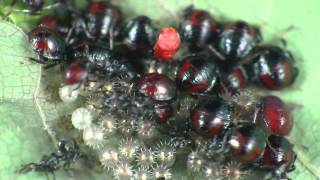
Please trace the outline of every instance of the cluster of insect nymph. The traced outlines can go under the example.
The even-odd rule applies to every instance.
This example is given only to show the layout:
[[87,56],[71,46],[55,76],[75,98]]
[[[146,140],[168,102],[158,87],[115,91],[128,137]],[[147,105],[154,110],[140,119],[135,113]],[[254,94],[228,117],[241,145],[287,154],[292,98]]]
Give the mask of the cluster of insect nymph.
[[[263,94],[259,89],[280,90],[292,85],[298,75],[293,56],[289,51],[279,45],[262,43],[262,35],[259,28],[242,20],[218,23],[208,11],[191,6],[181,11],[179,24],[160,28],[155,26],[150,18],[142,15],[124,19],[119,7],[104,1],[88,1],[88,5],[82,10],[76,9],[72,1],[60,1],[50,6],[55,8],[62,4],[68,16],[61,19],[55,16],[43,16],[36,27],[28,33],[31,48],[38,54],[38,58],[29,58],[33,62],[43,64],[45,69],[56,65],[60,66],[61,82],[59,93],[61,100],[66,103],[74,103],[80,96],[86,99],[83,106],[74,110],[69,121],[73,128],[80,136],[69,145],[67,141],[61,141],[58,146],[58,151],[42,158],[40,162],[23,165],[17,172],[22,173],[32,171],[52,173],[61,168],[70,169],[76,160],[90,161],[97,160],[102,168],[115,179],[175,179],[175,166],[185,167],[186,176],[202,179],[249,179],[253,177],[282,180],[289,179],[287,174],[295,169],[296,154],[293,150],[293,145],[287,138],[293,126],[293,120],[288,106],[277,96]],[[23,0],[32,15],[45,9],[42,0]],[[85,147],[93,152],[89,156],[79,147]],[[184,162],[177,162],[176,159],[184,159]]]

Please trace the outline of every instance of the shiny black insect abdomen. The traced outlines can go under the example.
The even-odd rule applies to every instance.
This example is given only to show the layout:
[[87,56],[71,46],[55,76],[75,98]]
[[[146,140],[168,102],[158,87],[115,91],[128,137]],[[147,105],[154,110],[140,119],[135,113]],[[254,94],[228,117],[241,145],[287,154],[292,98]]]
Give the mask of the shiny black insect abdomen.
[[218,43],[218,51],[229,60],[234,62],[235,61],[240,59],[238,58],[242,58],[249,54],[252,49],[261,41],[262,37],[259,30],[256,28],[243,21],[237,21],[232,23],[231,23],[226,26],[220,36]]
[[42,26],[34,29],[28,34],[30,44],[32,49],[42,58],[44,58],[44,61],[49,60],[61,61],[66,58],[67,49],[67,45],[62,37],[54,31],[46,27]]
[[217,37],[219,30],[219,28],[215,21],[209,13],[209,12],[203,10],[193,9],[191,6],[184,11],[184,15],[183,20],[180,26],[181,35],[183,40],[183,41],[187,42],[191,51],[201,50],[203,49],[212,41]]
[[90,71],[96,71],[94,70],[103,71],[109,73],[125,73],[127,76],[132,77],[136,76],[136,70],[134,66],[132,64],[116,54],[111,50],[97,45],[89,44],[80,44],[82,45],[78,45],[71,47],[70,59],[75,59],[84,58],[91,64],[89,65]]
[[253,67],[255,78],[256,83],[268,89],[273,90],[278,90],[287,87],[292,84],[295,80],[298,74],[298,70],[295,64],[293,56],[287,51],[276,46],[270,45],[264,45],[255,49],[253,53],[257,54],[253,61]]
[[122,30],[120,34],[122,36],[120,37],[123,44],[131,51],[139,54],[134,54],[138,56],[140,55],[144,55],[145,56],[152,48],[155,42],[156,37],[155,30],[151,23],[151,19],[149,17],[145,16],[138,16],[127,23],[123,30]]

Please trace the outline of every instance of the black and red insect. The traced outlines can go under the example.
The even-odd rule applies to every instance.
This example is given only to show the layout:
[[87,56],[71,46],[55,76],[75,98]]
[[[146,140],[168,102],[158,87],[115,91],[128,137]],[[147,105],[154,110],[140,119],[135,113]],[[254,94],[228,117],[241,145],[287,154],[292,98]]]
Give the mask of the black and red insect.
[[293,122],[292,117],[290,113],[286,107],[284,103],[279,97],[275,96],[263,96],[261,100],[260,115],[258,124],[265,129],[268,134],[276,135],[281,136],[285,136],[289,134],[290,133],[293,126]]
[[293,144],[291,144],[288,140],[283,137],[272,135],[268,138],[268,145],[265,149],[264,154],[259,163],[261,167],[267,169],[271,169],[271,173],[269,174],[270,178],[284,179],[288,179],[287,174],[287,173],[291,172],[296,169],[294,163],[297,157],[296,153],[293,150]]
[[266,138],[267,138],[266,134],[262,129],[251,123],[246,123],[234,128],[229,138],[228,143],[231,149],[231,152],[234,157],[245,163],[253,163],[258,161],[263,155],[264,150],[266,146]]
[[231,107],[221,100],[217,99],[218,100],[211,100],[211,101],[204,104],[200,103],[201,105],[193,110],[192,109],[191,116],[191,126],[193,130],[202,136],[208,138],[210,138],[221,133],[222,133],[228,129],[230,125],[231,119],[231,114],[232,110]]
[[233,62],[239,61],[242,58],[248,55],[255,46],[261,42],[262,38],[261,34],[259,29],[255,27],[248,24],[247,22],[243,21],[235,21],[237,22],[233,22],[226,25],[220,35],[217,44],[217,49],[228,61]]
[[253,60],[253,69],[255,76],[255,82],[265,88],[272,90],[278,90],[287,87],[292,84],[295,80],[298,74],[298,70],[294,63],[294,59],[290,52],[284,50],[279,47],[271,45],[265,45],[256,48],[252,54],[257,54]]
[[176,78],[175,80],[178,87],[183,91],[191,93],[209,93],[216,86],[219,81],[219,75],[220,75],[218,67],[214,61],[215,59],[211,57],[201,56],[202,55],[198,55],[194,56],[186,57],[181,63],[177,73]]
[[88,77],[89,71],[89,64],[86,60],[82,59],[77,59],[79,60],[76,60],[72,63],[70,65],[66,66],[62,74],[62,80],[64,84],[77,84],[83,82]]
[[205,11],[206,10],[194,9],[192,6],[187,8],[184,11],[183,19],[180,26],[180,31],[182,39],[182,40],[188,44],[190,50],[193,51],[201,50],[205,49],[207,45],[216,39],[220,30],[219,26],[209,12]]
[[175,83],[171,79],[164,75],[155,73],[152,73],[148,74],[144,74],[139,80],[137,84],[137,91],[146,96],[156,101],[169,101],[175,98],[175,97],[177,93],[177,89]]
[[56,62],[61,62],[66,59],[67,53],[67,45],[62,36],[53,30],[47,27],[43,26],[39,26],[34,29],[28,34],[29,40],[31,47],[40,57],[40,59],[35,61],[45,64],[53,62],[58,63]]
[[113,40],[114,36],[116,36],[117,31],[116,29],[120,22],[121,22],[122,16],[121,12],[118,7],[115,6],[109,3],[103,1],[99,1],[97,2],[93,2],[91,3],[85,16],[86,26],[87,24],[87,29],[91,37],[98,40],[102,40],[109,39]]
[[251,78],[247,67],[243,65],[237,65],[235,66],[230,66],[226,72],[223,72],[222,75],[222,82],[224,86],[226,89],[227,90],[231,92],[235,92],[239,90],[244,88],[251,83],[252,76]]
[[156,36],[155,29],[152,24],[152,22],[150,18],[146,16],[138,16],[133,19],[129,21],[121,31],[120,34],[120,39],[121,43],[125,45],[125,46],[129,51],[130,55],[137,57],[146,56],[150,53],[155,42]]

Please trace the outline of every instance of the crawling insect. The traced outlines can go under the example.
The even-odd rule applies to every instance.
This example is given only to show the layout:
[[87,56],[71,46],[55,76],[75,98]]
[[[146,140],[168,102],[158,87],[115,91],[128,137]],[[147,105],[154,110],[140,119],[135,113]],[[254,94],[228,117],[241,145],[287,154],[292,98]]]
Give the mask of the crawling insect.
[[81,83],[87,80],[89,74],[96,74],[104,76],[109,76],[122,75],[131,79],[137,75],[135,66],[133,64],[119,56],[115,55],[113,51],[102,46],[95,45],[90,43],[82,43],[84,44],[70,45],[70,59],[75,60],[71,64],[66,67],[62,75],[64,84],[76,84]]
[[79,145],[75,142],[77,141],[73,140],[73,143],[68,143],[64,140],[62,140],[58,142],[58,148],[57,152],[53,152],[49,155],[44,155],[38,163],[34,163],[34,162],[22,165],[17,171],[17,173],[21,174],[30,172],[31,171],[40,172],[44,172],[49,180],[48,175],[48,174],[52,174],[53,179],[55,180],[55,176],[54,172],[58,170],[62,167],[66,170],[70,169],[71,165],[78,160],[87,158],[87,155],[84,154],[80,152],[80,150]]
[[270,135],[268,139],[268,145],[265,149],[263,156],[260,162],[260,166],[263,168],[267,168],[271,169],[270,173],[266,175],[266,179],[288,180],[292,180],[286,175],[289,173],[295,170],[295,166],[294,164],[296,160],[297,156],[297,155],[293,150],[294,145],[292,144],[284,137],[274,135]]
[[59,159],[58,161],[59,157],[56,153],[53,153],[49,155],[50,156],[44,155],[42,158],[39,163],[29,163],[21,166],[21,167],[17,172],[21,174],[31,172],[29,171],[44,172],[46,175],[48,180],[48,174],[52,174],[54,180],[55,178],[55,176],[54,171],[58,170],[60,168]]
[[[66,8],[71,9],[73,8],[74,4],[74,2],[72,1],[60,0],[53,0],[53,2],[51,5],[45,6],[45,1],[43,0],[12,0],[10,4],[10,5],[12,8],[15,4],[20,3],[22,4],[27,8],[22,10],[18,9],[13,10],[13,11],[18,12],[26,13],[30,15],[37,15],[41,14],[42,11],[60,8],[63,6],[66,6]],[[10,11],[8,15],[10,15],[11,12]]]

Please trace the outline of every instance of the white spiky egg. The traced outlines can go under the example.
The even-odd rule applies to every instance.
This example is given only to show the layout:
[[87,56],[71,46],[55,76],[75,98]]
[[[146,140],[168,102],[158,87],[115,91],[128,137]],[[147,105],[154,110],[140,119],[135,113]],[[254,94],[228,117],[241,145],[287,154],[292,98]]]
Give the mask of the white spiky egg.
[[153,172],[155,180],[156,179],[163,179],[167,180],[172,178],[172,174],[169,168],[164,165],[156,165],[158,166],[154,167]]
[[200,171],[202,168],[205,162],[204,158],[198,153],[200,152],[195,151],[191,152],[188,156],[187,162],[187,166],[188,170],[189,170],[194,173],[200,172]]
[[136,158],[137,164],[141,167],[148,168],[152,166],[155,161],[155,157],[154,152],[150,151],[152,150],[145,147],[141,148],[137,153],[136,157],[137,159]]
[[248,173],[248,171],[245,171],[241,169],[243,168],[242,166],[239,162],[233,161],[226,163],[222,168],[222,175],[225,179],[230,180],[239,180],[244,178]]
[[135,121],[131,119],[127,116],[124,116],[120,118],[118,122],[118,129],[121,134],[125,136],[131,136],[135,131],[136,125]]
[[77,129],[82,130],[88,128],[92,125],[93,117],[92,109],[91,111],[90,109],[83,107],[81,107],[73,111],[71,119],[73,126]]
[[119,180],[133,180],[134,172],[129,162],[125,161],[119,161],[115,166],[113,169],[113,171],[114,179]]
[[148,169],[150,168],[143,168],[142,167],[138,168],[136,171],[135,169],[134,175],[134,179],[137,180],[151,180],[152,178],[152,174],[150,170]]
[[104,130],[106,135],[109,136],[115,134],[117,130],[117,121],[116,116],[115,118],[112,114],[106,113],[108,114],[102,114],[99,118],[99,124]]
[[110,146],[106,146],[100,151],[99,155],[99,159],[101,163],[104,168],[109,168],[107,169],[113,168],[116,163],[117,163],[119,159],[119,155],[116,148]]
[[244,90],[241,90],[236,94],[232,96],[231,101],[233,103],[242,108],[247,110],[257,105],[258,104],[258,100],[256,96],[254,95],[252,91],[246,89],[242,89]]
[[63,86],[59,88],[59,96],[62,101],[66,103],[71,103],[75,101],[78,97],[80,93],[80,91],[79,84],[75,84],[77,85],[63,85]]
[[93,149],[98,149],[102,147],[104,140],[104,132],[102,128],[96,125],[91,125],[91,126],[85,129],[84,128],[83,135],[83,139],[84,143],[90,147],[95,148]]
[[156,133],[156,128],[153,122],[151,121],[139,121],[137,127],[137,129],[136,129],[138,137],[143,140],[146,139],[150,139],[154,137]]
[[173,144],[167,141],[161,141],[156,147],[156,156],[157,160],[159,163],[168,167],[170,167],[175,163],[176,157],[176,150],[173,145]]
[[138,141],[131,138],[124,138],[120,143],[119,149],[119,153],[121,157],[122,158],[130,162],[135,158],[138,148],[139,150],[140,145]]
[[103,93],[97,92],[96,93],[92,93],[87,95],[86,97],[87,99],[86,103],[98,109],[103,109],[104,107],[104,103],[105,97]]
[[218,164],[212,163],[208,163],[204,165],[202,170],[203,174],[204,177],[209,180],[222,180],[221,168]]

